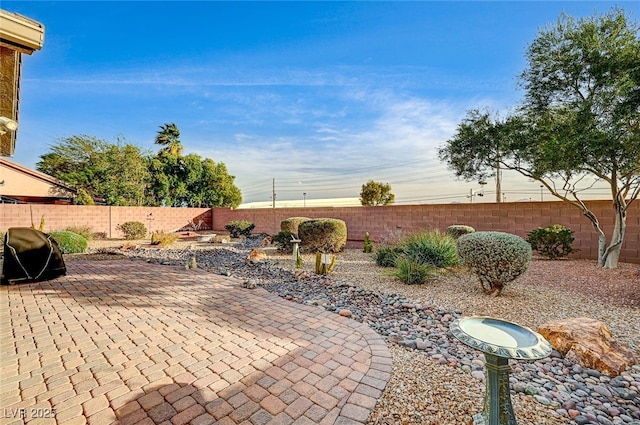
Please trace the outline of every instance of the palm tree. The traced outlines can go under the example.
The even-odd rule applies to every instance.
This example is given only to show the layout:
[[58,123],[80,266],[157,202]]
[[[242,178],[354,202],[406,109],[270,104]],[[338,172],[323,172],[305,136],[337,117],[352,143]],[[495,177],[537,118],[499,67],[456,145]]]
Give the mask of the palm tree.
[[181,155],[183,148],[179,139],[180,135],[180,132],[175,123],[166,123],[168,124],[161,125],[155,139],[155,143],[164,146],[167,151],[173,155]]

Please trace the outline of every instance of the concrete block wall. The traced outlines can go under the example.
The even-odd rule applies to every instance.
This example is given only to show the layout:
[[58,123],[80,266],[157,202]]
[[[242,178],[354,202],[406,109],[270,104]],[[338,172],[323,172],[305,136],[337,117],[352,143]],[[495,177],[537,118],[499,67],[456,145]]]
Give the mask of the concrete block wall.
[[[388,238],[390,234],[430,229],[445,230],[449,225],[458,224],[470,225],[479,231],[490,230],[509,232],[524,237],[533,229],[554,224],[562,224],[574,230],[574,248],[581,250],[573,257],[597,259],[598,236],[589,220],[575,207],[559,201],[553,202],[478,203],[472,204],[408,205],[373,207],[243,209],[234,210],[226,208],[167,208],[133,207],[83,206],[27,204],[0,204],[0,231],[13,227],[39,226],[41,216],[45,216],[45,231],[59,230],[72,225],[87,225],[95,232],[104,232],[110,238],[122,238],[116,226],[127,221],[140,221],[150,230],[173,231],[187,226],[192,219],[197,224],[201,219],[207,227],[219,232],[224,232],[224,225],[231,220],[248,220],[256,224],[255,233],[275,234],[280,231],[280,222],[288,217],[301,216],[313,218],[339,218],[347,223],[349,247],[361,247],[365,232],[369,232],[372,239],[377,242]],[[627,227],[620,261],[640,263],[640,200],[630,206],[627,216]],[[598,217],[608,239],[611,235],[614,219],[611,201],[590,201],[586,203]]]
[[[429,229],[437,229],[444,231],[449,225],[458,224],[470,225],[479,231],[501,231],[515,234],[526,238],[527,233],[536,228],[556,224],[564,225],[574,230],[574,248],[581,250],[572,256],[579,258],[597,259],[598,236],[589,220],[575,207],[563,202],[532,202],[425,205],[409,205],[369,207],[245,209],[234,210],[223,208],[215,208],[213,214],[213,229],[222,230],[227,222],[233,220],[249,220],[256,224],[255,232],[274,234],[280,231],[279,225],[281,221],[289,217],[302,216],[313,218],[329,217],[342,219],[347,223],[349,246],[360,246],[367,231],[375,242],[383,240],[393,233],[408,232]],[[635,202],[629,207],[625,239],[621,253],[621,261],[640,263],[640,202]],[[598,217],[608,239],[610,238],[614,221],[613,210],[610,201],[588,201],[587,205]]]
[[42,215],[45,221],[44,231],[48,232],[56,230],[61,230],[69,226],[89,226],[93,232],[104,232],[108,238],[122,238],[123,234],[117,229],[117,225],[130,221],[138,221],[143,223],[150,232],[155,230],[166,231],[175,231],[188,225],[192,219],[196,224],[203,220],[203,226],[211,229],[212,217],[212,210],[208,208],[168,208],[146,207],[92,206],[34,204],[0,204],[0,232],[10,227],[30,227],[33,223],[38,229]]

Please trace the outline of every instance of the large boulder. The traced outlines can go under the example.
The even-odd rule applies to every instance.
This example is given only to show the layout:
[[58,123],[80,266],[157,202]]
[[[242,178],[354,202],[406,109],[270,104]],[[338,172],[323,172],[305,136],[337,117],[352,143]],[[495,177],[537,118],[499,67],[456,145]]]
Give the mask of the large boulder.
[[617,376],[628,367],[637,362],[631,350],[616,340],[603,322],[589,318],[572,318],[568,319],[547,322],[538,328],[538,332],[549,341],[554,348],[568,359],[588,368],[594,369],[611,376]]

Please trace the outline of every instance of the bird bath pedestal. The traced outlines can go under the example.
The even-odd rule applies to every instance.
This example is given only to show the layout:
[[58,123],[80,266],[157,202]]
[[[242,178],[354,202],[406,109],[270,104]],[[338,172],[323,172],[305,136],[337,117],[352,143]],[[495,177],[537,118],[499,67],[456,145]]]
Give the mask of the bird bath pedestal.
[[293,246],[292,245],[293,253],[293,260],[296,262],[299,254],[299,245],[301,242],[301,240],[300,239],[296,239],[292,237],[291,242]]
[[454,336],[466,345],[479,350],[485,354],[486,381],[486,388],[483,411],[473,416],[474,425],[513,425],[517,424],[511,401],[509,386],[509,359],[528,360],[534,360],[546,357],[551,353],[551,346],[541,335],[529,329],[510,322],[499,319],[487,317],[466,317],[452,322],[450,329]]

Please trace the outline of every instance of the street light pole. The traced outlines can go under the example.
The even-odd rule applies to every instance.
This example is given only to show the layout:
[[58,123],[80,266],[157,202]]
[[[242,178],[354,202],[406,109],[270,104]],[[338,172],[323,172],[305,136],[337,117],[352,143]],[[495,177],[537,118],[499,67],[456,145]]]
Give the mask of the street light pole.
[[541,202],[543,202],[543,190],[544,186],[542,185],[540,185],[540,192],[541,198]]
[[306,207],[306,192],[304,192],[303,195],[303,207]]

